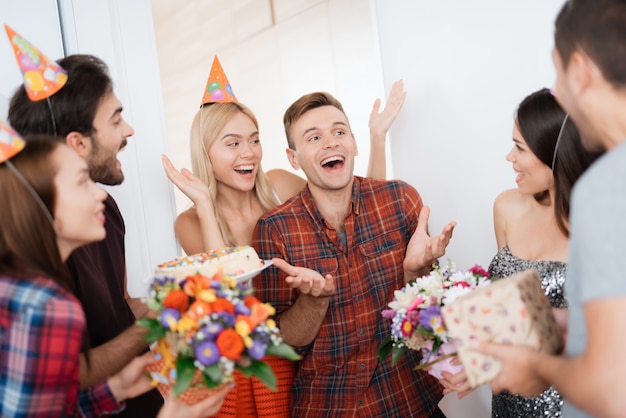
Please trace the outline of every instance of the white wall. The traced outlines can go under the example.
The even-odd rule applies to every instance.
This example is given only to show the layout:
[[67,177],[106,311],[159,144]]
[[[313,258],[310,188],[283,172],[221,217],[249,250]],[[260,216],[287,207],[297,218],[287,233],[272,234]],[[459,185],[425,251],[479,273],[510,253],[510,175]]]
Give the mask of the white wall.
[[[120,154],[126,179],[121,186],[107,188],[118,202],[126,223],[126,253],[129,293],[133,296],[143,296],[147,290],[146,280],[150,279],[156,264],[180,255],[174,236],[172,223],[175,216],[175,207],[172,189],[162,170],[160,156],[167,151],[160,85],[150,0],[118,0],[96,1],[60,0],[25,0],[0,3],[2,19],[51,59],[56,60],[66,54],[83,53],[97,55],[109,65],[115,91],[124,106],[124,117],[135,129],[136,134],[130,139],[127,149]],[[5,119],[7,99],[23,81],[7,37],[0,34],[0,55],[2,59],[0,91],[0,111]]]
[[[492,206],[494,198],[503,190],[515,187],[514,173],[504,157],[512,146],[511,134],[515,107],[526,95],[542,87],[551,87],[554,81],[554,72],[550,57],[554,19],[564,0],[444,0],[436,2],[423,0],[373,0],[378,26],[384,79],[387,89],[396,78],[404,78],[408,94],[405,106],[392,129],[393,140],[391,145],[395,176],[414,185],[431,208],[430,230],[437,233],[449,220],[456,220],[458,224],[447,254],[462,269],[478,263],[486,267],[497,250],[492,226]],[[448,417],[489,417],[490,394],[487,387],[483,387],[469,399],[458,401],[452,396],[447,396],[441,404]]]
[[[356,162],[355,173],[366,175],[369,152],[368,118],[375,98],[384,96],[377,42],[368,0],[232,0],[227,4],[214,0],[195,0],[182,3],[166,0],[152,0],[170,153],[175,166],[190,168],[189,135],[191,122],[198,109],[213,58],[217,54],[238,99],[254,112],[260,124],[260,136],[264,149],[263,169],[282,168],[292,171],[285,154],[286,142],[282,121],[283,113],[291,103],[304,94],[320,90],[329,91],[343,103],[358,143],[360,155]],[[176,189],[178,212],[189,208],[189,200]]]
[[[23,82],[23,78],[14,56],[14,52],[4,29],[4,23],[8,24],[15,31],[34,45],[45,55],[53,61],[63,55],[63,47],[60,26],[58,17],[56,0],[23,0],[21,1],[0,1],[0,55],[3,65],[0,66],[0,118],[6,121],[9,101],[15,90]],[[39,14],[47,17],[44,19],[33,19],[32,10],[38,10]]]
[[67,54],[84,53],[96,55],[109,65],[115,91],[124,107],[124,118],[135,128],[135,135],[129,139],[128,147],[119,156],[126,178],[122,185],[107,188],[116,199],[125,220],[126,228],[126,255],[129,293],[133,296],[142,296],[146,294],[148,281],[158,263],[174,258],[180,253],[173,232],[173,219],[175,215],[174,197],[170,184],[163,172],[160,156],[167,151],[161,92],[150,0],[119,0],[97,1],[59,0]]

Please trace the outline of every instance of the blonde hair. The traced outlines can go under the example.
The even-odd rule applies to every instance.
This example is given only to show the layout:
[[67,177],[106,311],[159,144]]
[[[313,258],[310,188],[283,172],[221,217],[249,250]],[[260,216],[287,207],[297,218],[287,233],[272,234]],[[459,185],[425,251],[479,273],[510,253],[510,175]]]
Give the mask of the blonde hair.
[[[226,124],[238,113],[242,113],[250,118],[258,130],[258,124],[257,119],[251,111],[241,103],[229,102],[215,103],[201,107],[194,118],[191,129],[190,138],[190,145],[192,168],[193,174],[202,180],[209,188],[217,220],[223,240],[227,246],[237,245],[218,203],[217,182],[212,164],[208,156],[208,151],[218,138],[219,134]],[[254,192],[265,212],[277,206],[278,202],[274,194],[268,178],[260,165],[256,176]]]

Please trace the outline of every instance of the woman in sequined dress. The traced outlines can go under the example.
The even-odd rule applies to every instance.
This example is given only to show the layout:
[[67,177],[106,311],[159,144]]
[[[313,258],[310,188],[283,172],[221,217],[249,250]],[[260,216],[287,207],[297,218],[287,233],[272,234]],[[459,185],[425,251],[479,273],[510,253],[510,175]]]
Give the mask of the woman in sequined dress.
[[[564,292],[569,238],[568,221],[570,195],[574,182],[598,155],[583,150],[578,132],[549,90],[542,89],[526,97],[519,105],[513,130],[513,148],[506,157],[517,174],[516,178],[517,188],[508,190],[500,194],[494,202],[494,228],[499,251],[490,263],[489,272],[494,276],[504,278],[521,271],[533,268],[537,269],[546,295],[554,308],[567,308]],[[552,386],[538,397],[527,398],[506,392],[492,395],[492,417],[561,417],[562,398]]]
[[[527,96],[519,105],[513,129],[513,147],[506,157],[516,173],[517,188],[504,191],[494,201],[494,228],[499,251],[490,263],[489,270],[492,276],[503,278],[527,269],[536,268],[541,279],[543,289],[553,307],[557,310],[567,307],[564,292],[569,237],[568,222],[570,195],[574,183],[583,172],[599,155],[590,153],[583,148],[577,131],[548,89],[542,89]],[[505,392],[492,395],[492,417],[561,417],[562,398],[552,386],[538,397],[527,398]],[[444,393],[457,391],[460,398],[471,392],[465,373],[448,375],[441,382],[446,388]]]

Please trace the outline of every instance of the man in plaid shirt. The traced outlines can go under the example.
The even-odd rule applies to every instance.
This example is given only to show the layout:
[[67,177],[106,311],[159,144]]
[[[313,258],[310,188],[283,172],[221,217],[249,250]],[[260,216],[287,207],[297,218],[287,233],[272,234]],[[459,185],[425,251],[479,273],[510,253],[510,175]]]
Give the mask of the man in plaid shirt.
[[274,258],[274,266],[253,280],[258,297],[276,307],[276,317],[286,342],[294,346],[303,356],[292,390],[293,415],[305,417],[353,416],[370,417],[444,417],[436,405],[442,396],[442,388],[436,380],[425,372],[412,370],[420,362],[417,353],[409,352],[392,368],[390,358],[380,363],[376,351],[390,329],[380,313],[393,298],[393,292],[410,280],[427,273],[435,260],[443,255],[451,237],[455,222],[448,224],[439,236],[430,238],[427,231],[429,211],[414,188],[402,181],[379,181],[352,175],[357,146],[341,104],[328,93],[312,93],[297,100],[285,113],[284,121],[289,147],[287,154],[293,167],[304,171],[308,184],[301,193],[261,217],[254,232],[253,245],[263,259]]

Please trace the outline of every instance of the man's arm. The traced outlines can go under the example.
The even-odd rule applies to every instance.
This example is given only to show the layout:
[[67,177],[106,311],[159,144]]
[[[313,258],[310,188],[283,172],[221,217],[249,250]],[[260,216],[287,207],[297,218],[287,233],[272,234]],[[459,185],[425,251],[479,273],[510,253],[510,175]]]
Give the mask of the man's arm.
[[147,342],[142,340],[148,329],[133,325],[109,342],[93,348],[89,349],[89,360],[88,365],[85,353],[81,353],[80,360],[80,388],[86,388],[118,372],[125,366],[135,357],[143,352],[148,346]]
[[430,210],[428,206],[423,206],[420,212],[417,226],[408,244],[403,264],[404,272],[404,282],[407,283],[411,280],[429,273],[434,262],[445,254],[445,250],[451,239],[456,222],[451,222],[445,226],[440,236],[430,237],[428,233],[428,222]]
[[598,299],[586,303],[584,309],[587,332],[587,343],[585,352],[581,355],[571,358],[544,354],[524,347],[503,345],[490,343],[482,345],[479,350],[500,359],[503,367],[500,373],[491,383],[492,389],[496,392],[507,390],[527,396],[536,395],[550,385],[554,385],[564,398],[574,405],[594,416],[603,417],[623,417],[626,410],[626,386],[622,383],[626,372],[626,362],[621,360],[626,342],[626,333],[622,332],[626,327],[626,296],[607,299]]
[[291,288],[298,289],[300,293],[294,304],[282,314],[280,321],[280,328],[285,342],[294,346],[304,346],[310,344],[316,337],[325,318],[331,296],[334,292],[334,280],[331,274],[323,277],[316,271],[304,268],[292,266],[282,259],[274,258],[272,263],[288,275],[285,280]]

